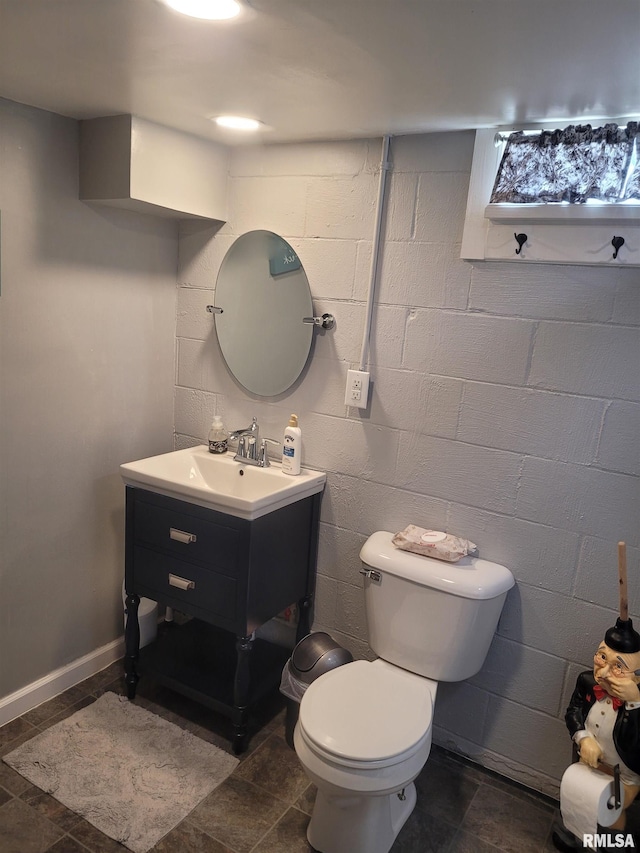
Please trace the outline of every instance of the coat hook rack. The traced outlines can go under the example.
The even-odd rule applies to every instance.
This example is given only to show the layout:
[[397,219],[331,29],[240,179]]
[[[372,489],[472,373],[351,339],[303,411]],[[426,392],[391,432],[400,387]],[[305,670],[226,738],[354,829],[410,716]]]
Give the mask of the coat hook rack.
[[625,241],[623,237],[619,236],[614,236],[611,243],[614,248],[613,259],[617,258],[620,248],[624,245]]
[[519,247],[515,251],[516,255],[521,255],[522,249],[528,238],[527,234],[523,233],[518,234],[514,233],[514,237]]

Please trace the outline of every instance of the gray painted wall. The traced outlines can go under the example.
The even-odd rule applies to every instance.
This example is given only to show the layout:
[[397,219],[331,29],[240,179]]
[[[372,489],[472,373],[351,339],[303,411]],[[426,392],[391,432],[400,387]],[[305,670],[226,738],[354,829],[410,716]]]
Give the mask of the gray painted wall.
[[[617,616],[617,540],[627,541],[632,615],[640,612],[639,512],[640,434],[640,270],[567,266],[471,263],[458,259],[474,138],[471,132],[394,139],[383,263],[374,318],[371,357],[373,401],[366,414],[343,406],[346,369],[359,366],[381,146],[379,140],[281,146],[236,150],[230,176],[230,221],[218,232],[194,223],[181,226],[175,427],[178,447],[205,440],[213,413],[222,414],[230,427],[244,426],[257,414],[264,435],[280,438],[290,412],[299,414],[304,440],[304,464],[329,472],[323,506],[315,629],[326,629],[360,656],[368,656],[358,556],[363,539],[376,529],[399,530],[409,523],[453,531],[477,542],[483,556],[509,566],[517,578],[483,672],[465,684],[440,686],[436,706],[434,740],[550,794],[570,760],[570,742],[562,718],[578,670],[590,666],[593,651]],[[206,305],[212,301],[216,273],[224,253],[238,234],[261,227],[283,234],[299,254],[308,273],[317,315],[329,310],[337,318],[336,330],[318,335],[307,372],[291,391],[274,400],[258,399],[237,386],[222,362]]]
[[117,470],[121,462],[172,449],[177,237],[176,224],[120,211],[102,209],[78,202],[77,122],[6,101],[0,101],[0,189],[2,282],[0,300],[0,699],[122,635],[123,489]]

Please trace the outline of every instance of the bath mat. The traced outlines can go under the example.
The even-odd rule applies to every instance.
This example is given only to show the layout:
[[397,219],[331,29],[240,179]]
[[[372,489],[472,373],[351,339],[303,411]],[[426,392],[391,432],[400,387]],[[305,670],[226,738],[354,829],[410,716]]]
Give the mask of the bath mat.
[[92,704],[33,738],[4,757],[6,763],[31,782],[54,797],[103,832],[135,853],[146,853],[231,773],[239,760],[173,724],[109,691]]

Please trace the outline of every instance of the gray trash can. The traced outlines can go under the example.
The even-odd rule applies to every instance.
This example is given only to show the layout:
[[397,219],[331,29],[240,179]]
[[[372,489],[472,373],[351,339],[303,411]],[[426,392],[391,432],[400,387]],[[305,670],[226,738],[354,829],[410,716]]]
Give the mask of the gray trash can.
[[330,670],[353,661],[353,657],[349,651],[341,646],[326,632],[315,632],[307,635],[296,646],[283,670],[280,688],[281,693],[286,697],[286,710],[285,735],[287,744],[293,749],[293,733],[298,720],[300,703],[307,688],[313,681]]

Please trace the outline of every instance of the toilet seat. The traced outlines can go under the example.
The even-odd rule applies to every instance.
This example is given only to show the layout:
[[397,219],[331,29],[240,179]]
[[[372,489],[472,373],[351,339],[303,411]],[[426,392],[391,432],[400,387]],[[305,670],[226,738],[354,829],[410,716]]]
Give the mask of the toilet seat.
[[369,769],[386,767],[405,761],[424,746],[426,738],[430,740],[433,706],[437,684],[425,678],[408,672],[381,660],[371,661],[356,661],[330,671],[312,683],[305,693],[301,702],[299,720],[300,733],[312,749],[332,762],[347,767],[365,767]]

